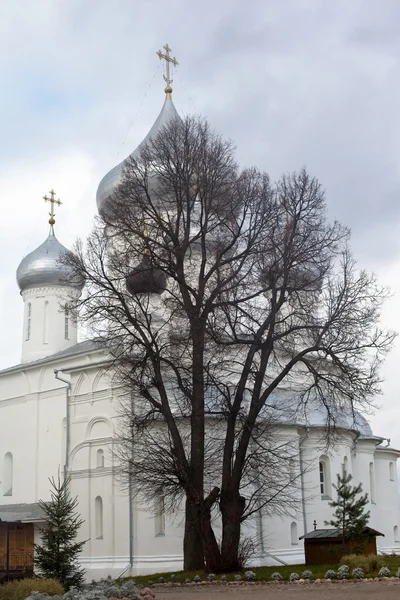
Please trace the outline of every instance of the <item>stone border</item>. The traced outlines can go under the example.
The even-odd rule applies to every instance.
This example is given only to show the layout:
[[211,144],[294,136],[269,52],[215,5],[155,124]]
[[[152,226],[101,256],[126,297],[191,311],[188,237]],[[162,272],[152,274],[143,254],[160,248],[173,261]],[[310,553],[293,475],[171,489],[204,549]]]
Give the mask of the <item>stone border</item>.
[[185,588],[203,586],[207,587],[218,586],[232,587],[245,586],[286,585],[307,585],[332,583],[333,584],[344,584],[368,582],[396,581],[400,583],[400,578],[394,576],[392,577],[386,577],[364,578],[359,579],[355,578],[341,579],[332,579],[318,578],[314,580],[305,579],[301,579],[293,581],[266,581],[262,580],[256,581],[205,581],[185,583],[177,582],[154,583],[150,585],[148,584],[138,584],[137,588],[148,587],[152,589],[179,588]]

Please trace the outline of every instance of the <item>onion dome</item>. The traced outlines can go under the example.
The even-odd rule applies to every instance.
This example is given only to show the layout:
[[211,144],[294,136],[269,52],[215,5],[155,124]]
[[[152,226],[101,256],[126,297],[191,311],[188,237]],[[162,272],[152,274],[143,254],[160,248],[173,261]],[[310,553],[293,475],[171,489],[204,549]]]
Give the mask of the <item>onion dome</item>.
[[148,254],[144,254],[141,262],[128,275],[126,279],[126,286],[129,293],[133,295],[142,294],[161,294],[165,291],[167,279],[165,273],[159,268],[153,264],[149,255]]
[[180,118],[173,103],[170,93],[167,93],[165,101],[161,111],[158,117],[146,137],[136,149],[123,161],[117,165],[106,174],[100,182],[96,195],[96,201],[99,212],[105,207],[108,200],[121,182],[125,163],[131,158],[138,160],[140,156],[141,147],[152,140],[165,126],[175,119]]
[[73,279],[73,274],[71,268],[59,263],[62,256],[69,251],[57,239],[54,233],[53,227],[51,227],[49,236],[41,245],[32,252],[23,258],[17,270],[17,282],[22,293],[27,289],[45,286],[61,286],[74,287],[80,290],[84,287],[84,281]]
[[175,67],[179,64],[175,57],[170,56],[171,49],[167,44],[163,46],[164,53],[160,50],[156,53],[160,60],[165,61],[165,75],[163,75],[166,86],[164,91],[166,95],[163,107],[158,117],[146,137],[136,149],[131,153],[129,157],[116,166],[104,176],[99,185],[96,196],[97,205],[99,212],[106,207],[107,202],[115,190],[121,182],[125,164],[128,159],[133,158],[137,160],[140,158],[141,147],[155,138],[160,131],[168,124],[175,119],[180,119],[171,97],[172,91],[172,80],[170,72],[171,65]]

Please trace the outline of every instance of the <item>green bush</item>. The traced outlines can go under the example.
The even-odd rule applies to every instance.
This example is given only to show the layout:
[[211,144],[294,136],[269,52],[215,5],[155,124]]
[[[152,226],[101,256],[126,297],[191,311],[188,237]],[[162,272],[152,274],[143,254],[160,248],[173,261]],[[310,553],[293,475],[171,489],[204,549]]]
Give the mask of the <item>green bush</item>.
[[366,556],[362,555],[352,554],[350,555],[342,556],[340,563],[348,566],[350,571],[354,570],[356,568],[360,568],[367,574],[379,571],[380,568],[386,566],[385,559],[384,557],[371,554]]
[[31,579],[26,578],[18,581],[13,581],[0,585],[0,600],[23,600],[29,596],[35,591],[46,593],[50,596],[60,595],[60,596],[64,594],[64,590],[62,586],[58,581],[51,579],[43,579],[39,578]]

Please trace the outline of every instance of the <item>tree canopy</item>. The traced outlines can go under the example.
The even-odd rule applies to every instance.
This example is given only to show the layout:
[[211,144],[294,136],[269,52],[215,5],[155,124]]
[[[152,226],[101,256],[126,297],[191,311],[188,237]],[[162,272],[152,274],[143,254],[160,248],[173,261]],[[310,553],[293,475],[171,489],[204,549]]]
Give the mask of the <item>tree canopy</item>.
[[[173,121],[141,149],[140,158],[127,160],[122,181],[103,211],[86,243],[78,242],[75,254],[66,258],[79,277],[85,277],[86,287],[77,309],[92,334],[105,342],[111,357],[113,374],[128,391],[128,401],[122,405],[123,422],[117,450],[122,472],[133,484],[134,492],[148,504],[163,495],[168,508],[185,498],[185,568],[208,568],[215,572],[238,568],[242,521],[259,510],[264,514],[294,510],[297,505],[298,451],[296,439],[289,440],[282,432],[281,423],[294,423],[312,406],[324,411],[328,431],[333,432],[340,413],[368,405],[379,390],[379,367],[395,336],[379,327],[380,308],[387,293],[367,271],[359,271],[349,249],[349,231],[340,224],[328,220],[324,190],[319,182],[305,170],[283,175],[276,183],[256,168],[239,169],[232,143],[217,135],[203,118],[190,117]],[[215,532],[215,514],[220,515],[221,543]]]

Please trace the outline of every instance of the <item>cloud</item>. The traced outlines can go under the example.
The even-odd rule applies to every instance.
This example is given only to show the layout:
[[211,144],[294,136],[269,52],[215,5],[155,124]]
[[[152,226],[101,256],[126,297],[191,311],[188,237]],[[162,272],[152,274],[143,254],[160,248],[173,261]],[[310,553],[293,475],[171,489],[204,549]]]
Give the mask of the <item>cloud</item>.
[[[282,172],[306,166],[324,184],[330,214],[352,228],[354,253],[362,265],[379,273],[396,291],[400,289],[399,174],[400,137],[399,104],[400,7],[397,0],[388,0],[382,4],[366,0],[339,0],[330,3],[311,0],[264,1],[210,0],[188,5],[184,0],[133,2],[129,0],[71,0],[64,2],[22,0],[0,5],[0,75],[3,89],[0,98],[0,203],[1,207],[0,234],[0,366],[4,367],[19,361],[22,305],[15,282],[15,270],[23,255],[41,243],[47,234],[46,210],[41,197],[53,186],[63,201],[57,220],[57,234],[63,245],[71,245],[76,234],[86,235],[96,210],[95,195],[98,182],[109,169],[131,152],[146,134],[162,106],[164,81],[156,51],[168,41],[180,64],[174,75],[174,101],[180,113],[203,113],[220,132],[236,141],[240,163],[257,165],[268,171],[275,180]],[[385,409],[378,412],[372,423],[389,429],[400,446],[391,415],[397,410],[397,348],[386,364]],[[386,324],[399,326],[395,299],[384,316]]]

